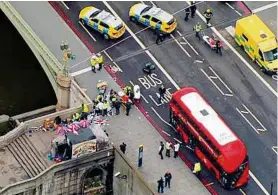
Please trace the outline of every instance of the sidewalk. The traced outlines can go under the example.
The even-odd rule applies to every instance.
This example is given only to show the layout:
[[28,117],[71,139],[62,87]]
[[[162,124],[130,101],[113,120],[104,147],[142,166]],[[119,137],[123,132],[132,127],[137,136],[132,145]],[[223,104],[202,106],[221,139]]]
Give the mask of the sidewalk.
[[[144,144],[143,167],[139,169],[143,176],[156,191],[157,189],[157,180],[164,175],[167,170],[171,172],[173,177],[171,185],[172,186],[171,190],[165,188],[165,194],[178,195],[197,195],[210,194],[202,184],[192,173],[192,172],[184,163],[180,158],[176,159],[173,158],[161,160],[158,154],[159,141],[165,141],[156,130],[136,107],[132,107],[129,117],[125,115],[122,109],[120,116],[114,116],[108,118],[108,122],[105,127],[111,140],[117,148],[123,141],[127,144],[127,151],[126,156],[130,159],[134,166],[137,166],[138,152],[138,145]],[[62,20],[47,2],[11,2],[22,16],[37,34],[45,43],[57,58],[60,59],[61,53],[58,48],[60,42],[66,34],[67,41],[72,45],[72,50],[77,57],[78,58],[85,56],[90,53],[90,52]],[[81,87],[86,89],[86,92],[92,100],[97,95],[96,86],[97,81],[101,79],[108,81],[109,85],[108,92],[111,88],[118,91],[120,88],[109,74],[104,69],[96,74],[90,71],[74,77]],[[38,14],[38,9],[45,25],[41,25],[40,21],[37,21],[33,16]],[[55,26],[55,28],[50,31],[42,30],[42,29],[48,26]],[[80,66],[88,66],[88,61]],[[51,37],[50,39],[46,39],[46,37]],[[47,20],[43,18],[47,16]]]

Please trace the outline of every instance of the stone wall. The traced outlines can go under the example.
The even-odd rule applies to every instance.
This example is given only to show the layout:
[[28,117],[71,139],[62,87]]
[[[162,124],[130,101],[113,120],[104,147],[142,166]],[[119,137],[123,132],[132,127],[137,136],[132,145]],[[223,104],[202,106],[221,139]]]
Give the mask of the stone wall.
[[128,159],[116,148],[115,149],[114,170],[114,174],[120,171],[121,175],[126,175],[127,177],[126,179],[122,179],[118,177],[114,177],[113,188],[114,195],[153,195],[157,193],[152,190],[152,189],[147,182],[145,182],[143,178],[140,174],[136,169],[136,168],[132,166]]

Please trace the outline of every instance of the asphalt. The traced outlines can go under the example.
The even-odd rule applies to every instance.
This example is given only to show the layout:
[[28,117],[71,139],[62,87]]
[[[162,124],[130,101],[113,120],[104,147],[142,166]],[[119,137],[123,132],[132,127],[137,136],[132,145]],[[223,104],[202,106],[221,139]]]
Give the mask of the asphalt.
[[[193,25],[198,21],[203,23],[201,19],[197,16],[186,23],[183,19],[184,15],[183,11],[175,15],[178,21],[178,31],[185,36],[187,43],[180,46],[170,38],[159,46],[155,45],[155,36],[149,29],[139,32],[144,28],[129,21],[127,12],[134,2],[109,2],[110,5],[150,51],[163,67],[180,87],[191,86],[198,88],[215,109],[227,122],[245,143],[248,149],[251,171],[267,190],[269,189],[271,181],[274,181],[274,192],[277,192],[277,179],[276,175],[277,169],[277,155],[271,148],[277,144],[277,98],[242,62],[226,45],[223,49],[223,56],[221,57],[197,40],[192,31]],[[66,9],[60,2],[58,5],[68,19],[67,23],[74,26],[79,37],[91,51],[106,51],[109,55],[118,65],[122,71],[114,74],[126,85],[131,81],[141,86],[141,92],[147,101],[141,100],[141,104],[149,115],[162,129],[174,138],[175,132],[167,124],[169,110],[167,104],[158,105],[156,94],[161,83],[173,93],[176,89],[158,67],[150,78],[142,72],[142,68],[146,62],[152,62],[148,55],[144,52],[128,32],[118,41],[106,41],[97,33],[89,31],[97,39],[96,43],[77,22],[79,12],[83,7],[91,5],[108,10],[102,2],[65,2],[70,9]],[[235,46],[232,39],[224,29],[233,24],[240,16],[235,10],[243,16],[247,13],[237,7],[237,3],[230,5],[235,6],[233,10],[225,4],[216,2],[205,2],[198,5],[201,14],[208,6],[213,10],[214,16],[211,22],[230,43]],[[158,6],[171,13],[181,10],[184,6],[184,2],[156,2]],[[242,104],[246,105],[253,114],[261,123],[255,120],[250,113],[245,116],[253,125],[255,129],[267,129],[267,131],[258,134],[236,110],[246,111]],[[248,194],[264,194],[251,177],[249,184],[241,189]],[[214,81],[224,93],[232,94],[232,97],[221,94],[204,74],[202,70],[210,76],[214,76],[211,67],[233,93],[228,90],[218,77]],[[214,182],[212,186],[219,194],[240,194],[239,190],[229,191],[223,190],[207,172],[205,176],[206,180]],[[265,80],[276,90],[276,84],[271,77],[261,74],[256,65],[251,63],[240,49],[236,48],[240,53]],[[74,72],[88,67],[88,60],[69,70]],[[188,150],[182,149],[188,160],[194,162],[195,158]],[[78,57],[75,63],[91,55],[87,54]],[[184,42],[177,32],[173,34],[180,42]],[[204,33],[211,35],[212,31],[208,28]],[[107,64],[112,64],[107,57],[106,60]],[[180,47],[185,48],[187,55]],[[195,53],[192,47],[199,53]],[[199,63],[202,59],[204,63]]]

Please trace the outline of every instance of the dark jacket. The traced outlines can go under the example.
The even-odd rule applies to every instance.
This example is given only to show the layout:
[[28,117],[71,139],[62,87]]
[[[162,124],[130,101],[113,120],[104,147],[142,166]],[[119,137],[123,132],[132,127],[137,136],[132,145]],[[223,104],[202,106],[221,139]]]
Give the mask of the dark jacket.
[[171,180],[172,176],[171,173],[165,173],[164,178],[165,176],[165,180]]
[[115,108],[120,108],[121,107],[121,103],[118,99],[114,104]]
[[166,88],[161,88],[160,86],[159,91],[160,94],[165,94],[166,92]]
[[157,182],[159,183],[157,184],[163,186],[163,182],[164,183],[162,176]]
[[185,9],[185,13],[188,13],[189,15],[190,11],[190,8],[189,7]]

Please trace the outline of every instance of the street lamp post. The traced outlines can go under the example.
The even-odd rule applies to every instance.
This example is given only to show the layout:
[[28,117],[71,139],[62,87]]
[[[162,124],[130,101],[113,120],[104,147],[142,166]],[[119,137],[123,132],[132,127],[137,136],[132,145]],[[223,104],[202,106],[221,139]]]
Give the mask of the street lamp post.
[[62,73],[64,77],[68,77],[68,63],[69,59],[73,59],[73,55],[69,47],[69,43],[68,45],[67,41],[62,41],[61,46],[60,44],[60,48],[63,53],[63,64]]

